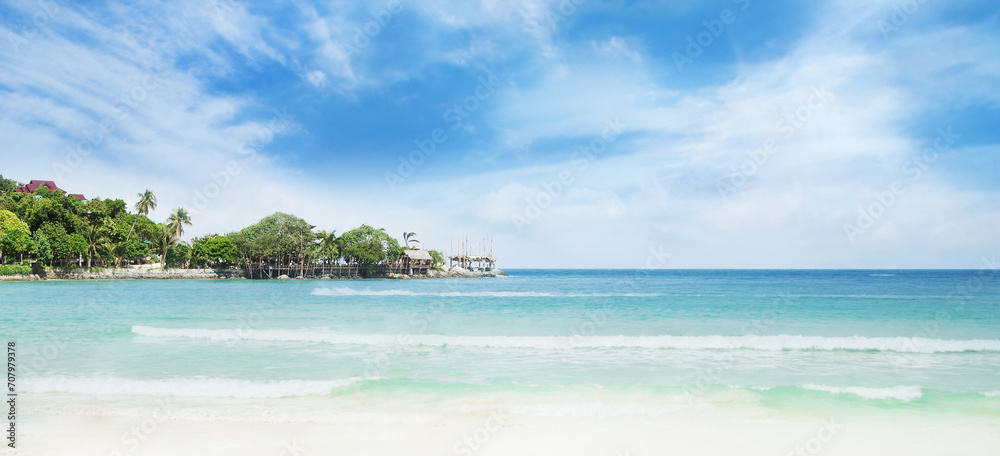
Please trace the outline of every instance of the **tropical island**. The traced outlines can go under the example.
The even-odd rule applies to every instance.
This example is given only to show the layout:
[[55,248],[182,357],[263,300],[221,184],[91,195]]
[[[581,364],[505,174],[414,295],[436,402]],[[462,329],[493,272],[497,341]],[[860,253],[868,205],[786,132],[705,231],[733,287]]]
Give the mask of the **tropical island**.
[[335,231],[315,230],[315,226],[294,215],[276,212],[247,227],[224,234],[212,234],[193,238],[189,243],[181,240],[185,227],[192,225],[191,215],[183,208],[174,209],[164,223],[153,222],[147,215],[158,206],[156,197],[149,189],[139,194],[132,213],[123,199],[86,198],[80,194],[68,194],[51,181],[34,180],[25,184],[0,176],[0,278],[27,280],[58,278],[245,278],[253,279],[328,278],[486,277],[506,274],[496,269],[493,255],[451,255],[446,266],[445,256],[440,251],[418,249],[415,232],[404,233],[402,244],[384,230],[364,224],[338,236]]

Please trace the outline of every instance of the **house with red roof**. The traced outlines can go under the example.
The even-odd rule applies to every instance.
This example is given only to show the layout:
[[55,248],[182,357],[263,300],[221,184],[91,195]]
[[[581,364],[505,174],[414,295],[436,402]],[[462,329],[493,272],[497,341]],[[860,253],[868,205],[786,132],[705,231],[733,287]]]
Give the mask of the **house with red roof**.
[[[31,180],[29,183],[14,191],[16,192],[23,193],[33,193],[43,186],[51,191],[58,190],[65,193],[65,191],[58,188],[54,181],[40,180]],[[78,198],[81,202],[87,199],[81,194],[68,194],[68,196]]]

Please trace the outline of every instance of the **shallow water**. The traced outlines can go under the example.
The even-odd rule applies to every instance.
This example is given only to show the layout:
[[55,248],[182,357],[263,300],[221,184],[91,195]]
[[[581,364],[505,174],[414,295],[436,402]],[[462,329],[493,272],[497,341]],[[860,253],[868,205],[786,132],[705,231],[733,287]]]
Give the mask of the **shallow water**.
[[343,410],[419,410],[429,404],[448,404],[456,414],[503,404],[514,412],[535,415],[654,415],[695,400],[727,407],[755,407],[776,412],[901,409],[967,416],[1000,416],[1000,278],[988,271],[740,271],[514,270],[508,278],[469,279],[329,281],[77,281],[0,284],[0,312],[4,337],[18,342],[22,373],[18,388],[29,397],[85,397],[106,408],[129,397],[225,398],[258,399],[276,407],[291,399]]

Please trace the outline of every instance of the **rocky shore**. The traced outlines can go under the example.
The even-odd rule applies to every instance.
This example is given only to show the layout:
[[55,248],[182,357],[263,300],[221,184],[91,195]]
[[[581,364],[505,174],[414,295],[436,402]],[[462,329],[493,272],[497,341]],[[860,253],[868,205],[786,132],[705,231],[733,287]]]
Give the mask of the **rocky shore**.
[[414,275],[414,276],[399,274],[390,274],[388,278],[400,279],[417,278],[470,278],[491,277],[508,276],[504,271],[497,269],[489,271],[473,271],[456,266],[450,269],[444,270],[431,270],[425,275]]

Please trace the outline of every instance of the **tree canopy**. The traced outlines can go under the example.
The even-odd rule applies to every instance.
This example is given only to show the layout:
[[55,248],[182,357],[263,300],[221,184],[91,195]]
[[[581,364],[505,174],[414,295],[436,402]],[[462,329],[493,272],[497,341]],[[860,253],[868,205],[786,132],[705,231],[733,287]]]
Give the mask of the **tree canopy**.
[[386,233],[385,229],[376,229],[368,225],[362,225],[341,235],[343,246],[343,254],[350,260],[362,264],[371,265],[387,261],[392,261],[398,258],[401,253],[401,249],[397,240]]
[[[370,273],[374,266],[395,262],[403,256],[400,242],[385,231],[365,224],[337,236],[337,231],[315,230],[315,226],[291,214],[276,212],[243,229],[222,235],[213,234],[195,238],[188,242],[181,240],[185,227],[192,225],[191,215],[183,208],[175,208],[163,223],[155,223],[148,214],[157,208],[156,196],[149,189],[136,194],[135,213],[130,213],[128,205],[122,199],[104,199],[97,197],[84,201],[44,186],[29,194],[16,192],[23,184],[0,176],[0,264],[14,261],[25,255],[33,261],[52,266],[91,265],[116,267],[125,264],[158,260],[163,266],[176,267],[248,268],[273,267],[291,270],[300,267],[304,270],[309,265],[334,265],[343,262],[361,268],[362,275]],[[406,245],[416,243],[415,234],[407,231],[403,238]]]
[[31,232],[27,224],[22,221],[11,211],[0,209],[0,262],[7,256],[28,250]]

